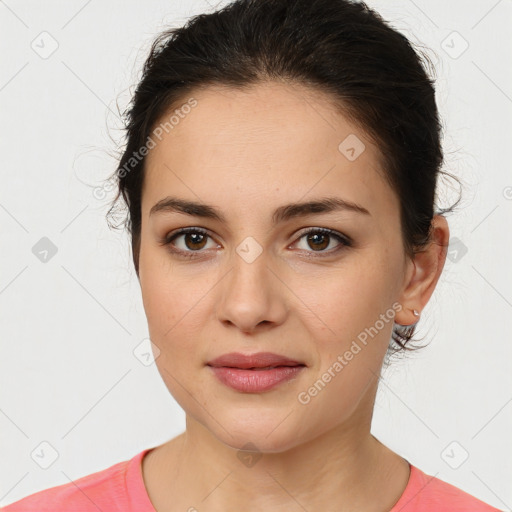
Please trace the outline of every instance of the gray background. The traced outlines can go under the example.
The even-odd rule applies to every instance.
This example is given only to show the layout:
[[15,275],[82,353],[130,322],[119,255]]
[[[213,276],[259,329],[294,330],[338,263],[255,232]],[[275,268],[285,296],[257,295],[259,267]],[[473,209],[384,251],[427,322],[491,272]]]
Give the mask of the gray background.
[[[0,249],[0,506],[39,490],[65,483],[132,457],[143,449],[164,442],[184,430],[184,413],[165,388],[154,364],[146,359],[148,333],[138,284],[131,261],[127,234],[108,229],[105,216],[112,193],[99,201],[92,192],[115,168],[115,144],[122,134],[116,103],[125,108],[154,35],[167,26],[183,24],[189,16],[213,9],[206,1],[8,1],[0,2],[0,32],[2,40],[0,75],[1,136]],[[426,45],[437,69],[439,106],[445,125],[446,169],[460,177],[465,184],[462,210],[448,217],[451,230],[450,254],[437,289],[422,315],[419,334],[432,341],[429,347],[387,369],[380,387],[372,429],[376,437],[426,472],[451,483],[501,509],[512,509],[511,425],[512,421],[511,344],[512,281],[511,260],[512,180],[510,161],[512,95],[510,27],[512,19],[512,1],[371,0],[367,2],[409,37]],[[457,196],[448,186],[442,190],[445,206]]]

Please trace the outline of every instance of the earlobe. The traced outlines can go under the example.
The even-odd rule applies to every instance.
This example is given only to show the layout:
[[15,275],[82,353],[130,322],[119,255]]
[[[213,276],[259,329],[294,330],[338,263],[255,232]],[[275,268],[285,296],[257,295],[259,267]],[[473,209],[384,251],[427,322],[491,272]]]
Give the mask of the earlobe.
[[413,261],[412,259],[413,270],[405,285],[400,302],[404,308],[396,316],[396,323],[403,325],[409,325],[415,323],[419,320],[420,313],[424,308],[428,302],[434,291],[444,267],[449,239],[449,228],[446,219],[440,215],[435,215],[432,221],[432,235],[431,242],[422,250],[415,254]]

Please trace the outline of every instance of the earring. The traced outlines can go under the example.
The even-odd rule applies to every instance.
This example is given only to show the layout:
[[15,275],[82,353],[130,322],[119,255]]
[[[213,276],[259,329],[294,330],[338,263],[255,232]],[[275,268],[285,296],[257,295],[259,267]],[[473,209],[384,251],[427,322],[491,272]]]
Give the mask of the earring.
[[[407,343],[409,334],[414,330],[414,326],[419,322],[419,318],[411,324],[400,324],[395,322],[394,333],[397,337],[401,339]],[[420,317],[420,313],[415,309],[413,309],[413,313],[415,317]]]

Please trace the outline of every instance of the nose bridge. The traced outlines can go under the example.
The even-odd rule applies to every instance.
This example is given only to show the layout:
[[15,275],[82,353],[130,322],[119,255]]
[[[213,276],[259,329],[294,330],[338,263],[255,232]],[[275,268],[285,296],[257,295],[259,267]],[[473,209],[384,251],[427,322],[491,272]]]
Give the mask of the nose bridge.
[[264,250],[263,246],[252,237],[247,237],[236,247],[231,259],[231,274],[227,288],[230,293],[237,296],[238,300],[264,300],[270,291],[269,275],[275,278],[268,268],[271,264],[269,250]]
[[250,331],[263,322],[281,323],[286,310],[286,298],[283,294],[283,289],[271,268],[272,264],[270,251],[266,249],[253,237],[246,237],[235,249],[231,256],[229,277],[224,281],[221,297],[217,304],[217,316],[220,321],[228,321],[243,330]]

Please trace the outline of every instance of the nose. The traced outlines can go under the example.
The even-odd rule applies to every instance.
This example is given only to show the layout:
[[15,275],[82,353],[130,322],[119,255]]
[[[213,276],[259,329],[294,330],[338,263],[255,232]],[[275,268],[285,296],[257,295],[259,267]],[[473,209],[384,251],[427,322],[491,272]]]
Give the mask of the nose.
[[257,259],[251,262],[246,261],[235,252],[233,259],[233,265],[226,278],[221,281],[219,289],[219,295],[216,305],[217,319],[227,326],[233,326],[245,333],[253,333],[259,330],[265,330],[282,324],[285,320],[288,313],[287,302],[288,290],[285,284],[274,269],[270,266],[264,250]]

